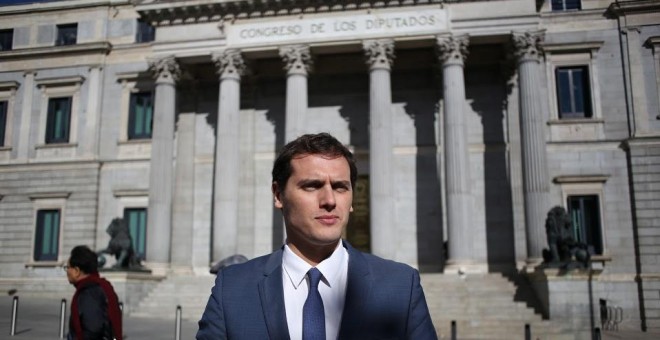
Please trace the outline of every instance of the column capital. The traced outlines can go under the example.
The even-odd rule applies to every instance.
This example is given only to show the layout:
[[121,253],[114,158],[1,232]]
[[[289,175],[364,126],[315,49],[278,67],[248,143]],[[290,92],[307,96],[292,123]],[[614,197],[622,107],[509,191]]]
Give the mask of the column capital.
[[181,73],[179,66],[174,56],[170,56],[159,59],[155,59],[149,60],[149,69],[152,73],[157,83],[166,83],[173,84],[180,79]]
[[285,68],[288,74],[299,74],[306,75],[311,70],[312,62],[310,50],[307,45],[288,45],[280,48],[279,53],[285,64]]
[[212,58],[217,68],[217,72],[221,79],[225,79],[229,78],[238,79],[244,74],[246,70],[246,66],[243,58],[240,51],[235,49],[228,49],[222,52],[213,54]]
[[545,30],[540,30],[538,31],[512,32],[512,40],[514,47],[513,53],[515,57],[519,62],[528,61],[538,61],[543,52],[540,43],[544,40]]
[[367,57],[367,63],[371,70],[376,69],[390,69],[392,63],[394,58],[394,41],[391,39],[381,39],[379,40],[367,40],[363,41],[363,48]]
[[450,64],[458,64],[463,65],[468,54],[469,37],[467,34],[461,35],[454,35],[449,33],[436,36],[436,44],[440,60],[443,65]]

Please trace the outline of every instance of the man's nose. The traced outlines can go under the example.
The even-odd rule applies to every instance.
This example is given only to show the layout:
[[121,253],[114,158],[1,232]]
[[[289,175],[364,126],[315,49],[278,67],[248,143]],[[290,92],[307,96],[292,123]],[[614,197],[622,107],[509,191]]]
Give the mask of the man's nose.
[[323,188],[320,192],[320,196],[319,200],[320,206],[328,211],[332,210],[335,208],[336,204],[335,197],[335,193],[331,186],[327,185],[323,187]]

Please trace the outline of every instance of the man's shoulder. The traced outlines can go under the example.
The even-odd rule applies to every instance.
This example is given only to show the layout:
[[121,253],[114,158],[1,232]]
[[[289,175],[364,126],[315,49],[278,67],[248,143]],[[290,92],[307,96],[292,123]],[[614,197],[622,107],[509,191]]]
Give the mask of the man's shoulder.
[[[281,251],[278,250],[270,254],[260,256],[243,263],[231,265],[222,269],[221,274],[222,272],[223,277],[234,277],[238,278],[257,277],[262,277],[267,270],[267,267],[273,259],[272,258],[279,255],[281,259]],[[281,265],[281,260],[279,262]]]
[[367,264],[370,268],[373,274],[390,276],[397,273],[411,275],[416,271],[414,268],[404,263],[393,261],[394,260],[385,259],[375,255],[359,251],[356,250],[352,255],[355,256],[360,256]]

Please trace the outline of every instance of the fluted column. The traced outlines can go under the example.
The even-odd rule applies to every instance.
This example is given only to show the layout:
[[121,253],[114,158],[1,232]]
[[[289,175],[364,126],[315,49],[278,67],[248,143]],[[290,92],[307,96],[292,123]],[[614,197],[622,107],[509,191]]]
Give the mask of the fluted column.
[[393,248],[392,240],[396,238],[394,227],[392,176],[392,119],[391,96],[391,66],[394,56],[394,41],[389,39],[364,41],[363,45],[367,58],[370,74],[370,98],[369,115],[370,123],[369,127],[370,141],[370,208],[371,224],[370,228],[371,238],[371,249],[373,254],[385,257],[392,258]]
[[527,249],[527,258],[530,263],[539,262],[542,256],[542,249],[545,243],[545,229],[544,229],[546,213],[550,208],[549,204],[549,178],[547,170],[545,128],[544,130],[545,119],[542,111],[541,102],[545,99],[541,98],[540,90],[542,86],[540,77],[539,62],[541,52],[539,44],[543,37],[543,32],[514,32],[512,37],[515,48],[514,53],[516,57],[519,82],[520,114],[523,173],[523,179]]
[[475,233],[470,217],[470,212],[472,205],[468,142],[468,130],[465,109],[465,95],[464,62],[467,56],[469,39],[467,35],[457,36],[446,34],[437,37],[437,46],[443,74],[443,105],[444,125],[445,181],[447,208],[448,255],[447,266],[465,266],[473,263],[474,247],[473,241]]
[[152,135],[149,186],[149,200],[146,245],[146,260],[155,271],[167,266],[170,259],[171,218],[173,183],[173,147],[176,97],[175,82],[179,79],[180,71],[178,65],[174,57],[167,57],[162,59],[151,61],[150,68],[156,79],[155,102]]
[[214,180],[213,233],[213,263],[237,253],[239,180],[240,162],[239,144],[240,116],[240,82],[245,66],[239,50],[227,50],[213,56],[218,71],[220,83],[219,90],[219,103],[216,133],[215,167]]
[[280,49],[280,55],[286,64],[285,68],[287,72],[286,107],[286,121],[285,136],[286,142],[292,141],[299,136],[304,133],[306,113],[308,104],[308,92],[307,77],[311,67],[311,60],[309,47],[302,45],[295,45],[291,46],[286,46]]

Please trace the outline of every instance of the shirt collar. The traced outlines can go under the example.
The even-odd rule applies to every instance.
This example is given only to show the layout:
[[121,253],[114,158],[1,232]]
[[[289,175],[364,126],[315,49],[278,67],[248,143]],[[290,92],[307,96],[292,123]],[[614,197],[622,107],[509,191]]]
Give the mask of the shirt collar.
[[[282,261],[283,268],[294,288],[297,289],[300,285],[304,281],[308,271],[313,267],[306,262],[291,250],[287,243],[285,243]],[[331,287],[336,283],[339,278],[345,257],[347,253],[343,246],[343,242],[339,241],[337,246],[331,255],[315,267],[323,274],[322,282]]]

